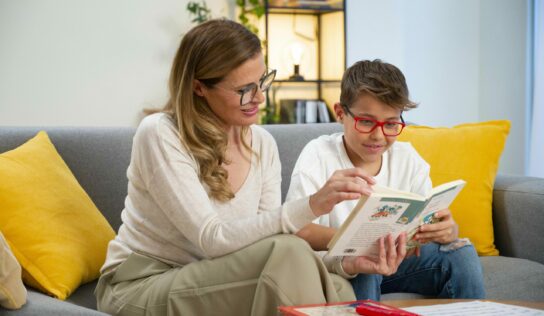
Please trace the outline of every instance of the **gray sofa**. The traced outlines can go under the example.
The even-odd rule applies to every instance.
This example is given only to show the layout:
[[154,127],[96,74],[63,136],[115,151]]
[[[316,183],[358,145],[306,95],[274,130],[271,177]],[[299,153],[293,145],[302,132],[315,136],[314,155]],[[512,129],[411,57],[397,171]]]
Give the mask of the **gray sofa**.
[[[487,294],[489,299],[498,299],[544,301],[544,233],[544,179],[518,176],[499,175],[496,180],[493,196],[493,215],[496,243],[501,253],[499,257],[482,257],[481,262],[484,270]],[[134,128],[112,128],[48,127],[43,129],[47,131],[57,149],[84,188],[115,230],[121,225],[120,215],[127,189],[126,171],[129,161]],[[64,302],[29,289],[28,302],[23,308],[17,311],[8,311],[0,308],[0,315],[104,315],[95,310],[96,304],[93,293],[95,281],[82,286]],[[291,171],[301,149],[310,140],[322,134],[340,131],[341,125],[334,123],[328,124],[284,125],[268,125],[264,127],[270,131],[277,141],[283,168],[282,173],[283,178],[282,191],[284,196],[288,187]],[[17,147],[35,135],[40,128],[0,127],[0,153]],[[382,299],[418,298],[415,294],[400,293],[386,295]]]

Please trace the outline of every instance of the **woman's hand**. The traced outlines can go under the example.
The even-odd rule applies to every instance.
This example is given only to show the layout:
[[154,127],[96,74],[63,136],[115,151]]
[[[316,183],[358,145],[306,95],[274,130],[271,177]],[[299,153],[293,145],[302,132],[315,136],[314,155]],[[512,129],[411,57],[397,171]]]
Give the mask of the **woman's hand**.
[[354,257],[344,257],[342,263],[342,267],[346,273],[351,274],[363,273],[366,274],[380,274],[386,276],[396,273],[399,265],[404,259],[406,255],[406,233],[402,232],[398,237],[396,243],[391,234],[381,238],[378,240],[379,246],[379,253],[378,258],[373,258],[364,256]]
[[363,194],[370,195],[372,191],[371,185],[375,184],[375,180],[360,168],[353,168],[351,169],[347,169],[335,171],[322,188],[314,194],[310,196],[309,202],[312,210],[316,216],[320,216],[329,213],[335,205],[343,201],[359,199]]
[[414,238],[423,244],[430,242],[435,242],[441,244],[446,244],[451,242],[457,239],[458,235],[458,226],[453,219],[450,209],[445,209],[437,212],[432,216],[440,222],[433,224],[426,224],[420,227],[418,232]]

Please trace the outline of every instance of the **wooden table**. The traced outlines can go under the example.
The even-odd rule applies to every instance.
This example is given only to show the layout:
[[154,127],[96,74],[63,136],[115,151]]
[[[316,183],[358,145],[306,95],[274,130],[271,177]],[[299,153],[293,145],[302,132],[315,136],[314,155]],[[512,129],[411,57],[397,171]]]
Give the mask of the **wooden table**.
[[[460,302],[469,302],[475,300],[469,299],[412,299],[408,300],[384,300],[380,302],[391,306],[400,307],[423,306],[432,305],[453,303]],[[525,301],[495,300],[481,300],[486,301],[500,303],[508,304],[531,308],[537,309],[544,310],[544,302]]]

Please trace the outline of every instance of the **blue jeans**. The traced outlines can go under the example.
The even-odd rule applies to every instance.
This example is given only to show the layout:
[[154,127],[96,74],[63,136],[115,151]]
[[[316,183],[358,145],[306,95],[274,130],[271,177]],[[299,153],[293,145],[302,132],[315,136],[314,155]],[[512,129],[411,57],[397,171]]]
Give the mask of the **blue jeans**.
[[407,292],[442,298],[462,298],[481,299],[486,298],[480,261],[473,246],[468,245],[452,250],[447,250],[435,243],[430,243],[422,246],[420,258],[415,255],[405,259],[400,265],[396,273],[390,276],[385,276],[374,274],[361,274],[350,280],[357,299],[371,299],[379,301],[381,293]]

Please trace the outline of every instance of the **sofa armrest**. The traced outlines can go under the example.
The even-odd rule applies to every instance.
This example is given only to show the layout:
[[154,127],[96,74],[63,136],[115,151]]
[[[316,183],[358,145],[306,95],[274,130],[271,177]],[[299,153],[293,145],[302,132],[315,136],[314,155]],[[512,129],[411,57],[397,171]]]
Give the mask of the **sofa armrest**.
[[493,195],[493,216],[495,243],[501,255],[505,256],[521,258],[532,260],[544,264],[544,235],[542,232],[544,229],[544,179],[532,177],[503,175],[498,175],[495,183]]

